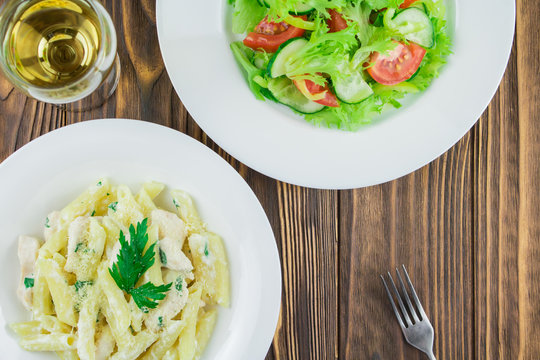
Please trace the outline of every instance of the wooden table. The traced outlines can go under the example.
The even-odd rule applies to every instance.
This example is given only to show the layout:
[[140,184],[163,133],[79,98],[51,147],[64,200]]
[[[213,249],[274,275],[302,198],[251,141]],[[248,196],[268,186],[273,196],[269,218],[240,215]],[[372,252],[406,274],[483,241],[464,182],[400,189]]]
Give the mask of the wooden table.
[[186,133],[218,152],[238,170],[259,198],[271,222],[282,259],[283,281],[282,310],[274,341],[266,359],[287,360],[324,359],[423,359],[419,352],[406,345],[392,313],[378,275],[400,264],[405,264],[435,328],[436,337],[434,349],[438,359],[540,359],[540,38],[540,9],[534,0],[517,0],[517,30],[509,65],[498,92],[476,126],[450,150],[434,162],[407,176],[382,185],[348,191],[321,191],[294,186],[271,179],[248,168],[225,153],[203,133],[186,111],[173,89],[162,62],[156,34],[154,0],[105,0],[105,4],[114,19],[119,39],[119,51],[123,74],[116,94],[102,107],[89,113],[71,114],[27,98],[14,90],[4,79],[0,79],[0,161],[39,135],[68,124],[90,119],[113,117],[141,119],[165,125]]

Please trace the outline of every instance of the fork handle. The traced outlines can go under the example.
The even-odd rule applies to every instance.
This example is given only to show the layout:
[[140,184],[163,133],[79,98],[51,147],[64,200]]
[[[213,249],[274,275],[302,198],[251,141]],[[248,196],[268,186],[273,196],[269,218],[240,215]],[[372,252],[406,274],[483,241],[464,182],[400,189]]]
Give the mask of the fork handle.
[[434,352],[429,352],[431,353],[426,353],[427,357],[428,355],[429,360],[437,360],[434,354],[432,353]]

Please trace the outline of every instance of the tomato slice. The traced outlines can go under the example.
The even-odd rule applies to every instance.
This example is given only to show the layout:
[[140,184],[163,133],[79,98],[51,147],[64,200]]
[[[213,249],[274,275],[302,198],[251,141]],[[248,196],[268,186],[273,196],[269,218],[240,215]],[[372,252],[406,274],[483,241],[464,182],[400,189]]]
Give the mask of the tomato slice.
[[293,80],[293,82],[303,95],[307,98],[315,102],[326,106],[333,107],[339,107],[339,104],[337,98],[330,90],[328,83],[323,86],[317,84],[310,80],[304,79],[299,79],[297,80]]
[[340,31],[348,27],[348,25],[346,21],[341,14],[333,9],[328,9],[328,13],[329,13],[331,17],[327,20],[327,24],[329,28],[329,32],[331,33]]
[[[292,38],[303,36],[305,30],[292,26],[283,21],[278,23],[269,21],[266,16],[256,27],[254,32],[250,32],[243,41],[243,44],[255,50],[263,50],[270,53],[276,51],[281,44]],[[302,16],[305,21],[308,16]]]
[[401,9],[403,9],[407,8],[415,2],[417,0],[404,0],[404,1],[400,6]]
[[397,47],[386,56],[384,56],[377,52],[372,53],[370,57],[370,62],[374,64],[366,70],[374,80],[381,84],[388,85],[394,85],[409,79],[418,69],[424,57],[426,50],[413,42],[409,42],[408,46],[402,43],[398,43]]

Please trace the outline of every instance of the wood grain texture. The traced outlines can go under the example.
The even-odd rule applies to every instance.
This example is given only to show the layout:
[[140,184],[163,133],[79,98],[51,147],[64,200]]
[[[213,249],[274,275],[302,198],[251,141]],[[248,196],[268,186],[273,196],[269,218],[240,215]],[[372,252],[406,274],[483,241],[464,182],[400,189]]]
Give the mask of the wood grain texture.
[[472,217],[471,206],[470,135],[466,135],[454,148],[433,163],[410,175],[387,184],[341,193],[340,239],[341,319],[340,352],[346,359],[422,359],[424,355],[405,344],[378,275],[391,271],[396,279],[394,268],[402,264],[406,266],[420,298],[437,334],[445,334],[436,338],[434,350],[439,359],[472,359],[474,332],[470,325],[474,317],[472,299],[472,240],[471,235]]
[[283,281],[282,311],[273,344],[269,350],[266,360],[343,359],[423,359],[422,355],[405,343],[392,313],[378,275],[405,263],[436,332],[434,349],[438,359],[540,359],[540,74],[540,10],[533,0],[518,0],[516,37],[509,65],[498,92],[476,126],[448,152],[432,163],[401,179],[374,187],[338,192],[307,189],[279,182],[250,169],[219,148],[195,123],[173,90],[160,55],[155,24],[155,0],[103,0],[117,28],[122,74],[118,90],[102,107],[82,114],[64,112],[55,107],[26,98],[0,76],[0,161],[39,135],[69,124],[97,118],[114,117],[141,119],[165,125],[190,135],[211,148],[232,165],[250,185],[266,211],[275,234],[282,261]]

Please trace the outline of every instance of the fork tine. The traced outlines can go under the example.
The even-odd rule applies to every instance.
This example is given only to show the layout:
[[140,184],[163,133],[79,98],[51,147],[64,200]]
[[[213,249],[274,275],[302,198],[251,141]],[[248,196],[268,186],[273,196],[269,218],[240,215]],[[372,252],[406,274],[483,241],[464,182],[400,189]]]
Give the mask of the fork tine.
[[412,322],[405,308],[398,290],[390,273],[389,271],[388,274],[393,288],[397,297],[399,305],[401,309],[406,322],[407,326],[408,327],[412,325]]
[[402,320],[398,310],[396,306],[394,301],[383,275],[380,275],[382,281],[386,290],[389,300],[393,309],[397,320],[402,328],[405,328],[405,326]]
[[398,268],[396,268],[396,272],[398,276],[402,291],[404,295],[406,301],[408,305],[409,310],[416,324],[420,321],[409,297],[408,292],[405,286]]
[[411,281],[407,271],[404,265],[402,265],[406,278],[408,284],[412,292],[413,297],[415,301],[415,303],[418,309],[422,319],[421,320],[427,319],[427,316],[417,295],[413,285]]

